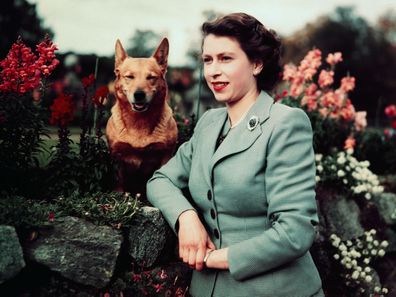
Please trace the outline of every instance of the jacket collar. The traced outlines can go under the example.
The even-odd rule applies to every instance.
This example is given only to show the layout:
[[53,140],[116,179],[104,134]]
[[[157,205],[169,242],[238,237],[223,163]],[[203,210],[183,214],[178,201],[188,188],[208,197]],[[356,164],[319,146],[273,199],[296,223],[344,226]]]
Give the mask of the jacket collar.
[[[275,100],[265,92],[263,90],[259,95],[255,102],[251,107],[243,120],[234,128],[230,132],[215,152],[215,145],[219,134],[228,116],[226,108],[222,108],[218,110],[218,114],[212,118],[214,120],[205,129],[204,134],[205,136],[201,139],[206,143],[202,144],[207,148],[205,156],[202,156],[203,165],[209,170],[205,173],[208,184],[211,184],[212,174],[213,169],[218,162],[231,155],[244,151],[250,147],[262,133],[262,129],[261,125],[269,118],[271,106]],[[257,119],[257,125],[254,124],[254,119]]]

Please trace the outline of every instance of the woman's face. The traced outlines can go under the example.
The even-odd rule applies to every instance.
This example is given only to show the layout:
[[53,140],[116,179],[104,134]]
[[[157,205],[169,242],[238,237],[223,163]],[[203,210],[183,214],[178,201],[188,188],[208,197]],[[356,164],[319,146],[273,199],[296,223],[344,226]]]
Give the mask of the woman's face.
[[204,75],[208,85],[214,94],[217,101],[229,104],[251,96],[257,97],[258,93],[255,76],[261,69],[261,65],[257,65],[249,60],[246,54],[241,48],[238,41],[233,38],[209,34],[204,38],[202,55],[204,66]]

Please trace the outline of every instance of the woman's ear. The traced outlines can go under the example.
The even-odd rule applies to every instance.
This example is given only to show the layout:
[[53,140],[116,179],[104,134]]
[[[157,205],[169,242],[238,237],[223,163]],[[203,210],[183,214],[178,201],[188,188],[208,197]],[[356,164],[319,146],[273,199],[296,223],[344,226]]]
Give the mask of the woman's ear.
[[256,76],[260,74],[263,69],[263,63],[260,61],[256,61],[255,63],[254,61],[253,68],[254,66],[253,71],[253,75]]

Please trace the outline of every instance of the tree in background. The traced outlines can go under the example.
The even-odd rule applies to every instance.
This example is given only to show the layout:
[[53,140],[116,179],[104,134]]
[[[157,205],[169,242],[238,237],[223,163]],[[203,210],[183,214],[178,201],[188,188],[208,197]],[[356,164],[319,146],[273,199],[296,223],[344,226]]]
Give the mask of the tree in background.
[[162,37],[157,33],[151,30],[136,30],[134,34],[129,41],[129,45],[127,48],[127,52],[129,56],[136,57],[147,57],[151,56],[159,43]]
[[395,71],[396,73],[396,49],[387,37],[383,30],[369,25],[365,19],[356,15],[352,7],[339,7],[331,15],[321,17],[311,24],[306,25],[303,29],[297,32],[290,37],[285,39],[284,61],[295,63],[303,58],[304,54],[313,48],[319,48],[324,55],[334,52],[342,52],[345,63],[340,66],[335,74],[336,82],[349,73],[356,78],[357,82],[356,88],[350,96],[357,110],[367,110],[369,120],[378,124],[379,117],[384,117],[382,111],[385,106],[396,100]]
[[32,47],[39,43],[39,41],[43,40],[47,33],[52,39],[53,33],[50,29],[43,26],[41,21],[36,12],[36,5],[30,3],[25,0],[1,0],[0,5],[0,58],[4,58],[7,54],[9,49],[13,43],[17,40],[18,36],[21,36],[27,46]]

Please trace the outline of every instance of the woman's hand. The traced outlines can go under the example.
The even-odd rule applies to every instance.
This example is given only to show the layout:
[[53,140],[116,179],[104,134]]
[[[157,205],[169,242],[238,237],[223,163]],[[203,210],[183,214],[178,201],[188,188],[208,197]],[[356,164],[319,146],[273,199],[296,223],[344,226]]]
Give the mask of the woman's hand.
[[197,214],[194,210],[188,210],[179,215],[179,229],[178,233],[179,241],[179,255],[181,259],[191,267],[199,271],[203,269],[203,260],[205,256],[208,249],[214,250],[216,247],[210,239],[206,230],[200,220]]
[[227,269],[229,268],[228,261],[228,248],[224,248],[220,249],[211,251],[206,251],[210,253],[206,261],[206,267],[210,268],[223,269]]

